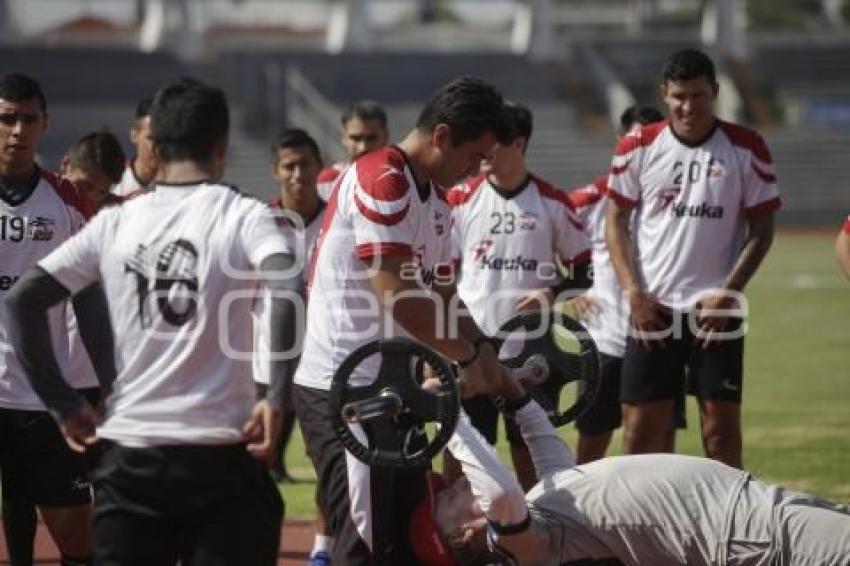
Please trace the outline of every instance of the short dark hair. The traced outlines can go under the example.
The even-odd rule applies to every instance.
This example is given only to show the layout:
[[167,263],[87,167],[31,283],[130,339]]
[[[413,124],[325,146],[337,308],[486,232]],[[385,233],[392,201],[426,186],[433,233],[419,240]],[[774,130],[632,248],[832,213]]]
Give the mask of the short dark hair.
[[461,77],[438,89],[427,102],[416,121],[416,129],[422,132],[432,132],[440,124],[447,124],[451,129],[451,142],[456,146],[468,141],[477,139],[489,131],[495,134],[499,142],[510,143],[513,137],[502,96],[496,89],[481,79],[470,77]]
[[153,101],[152,97],[146,97],[141,100],[138,103],[135,110],[135,119],[138,120],[146,117],[150,115],[150,109]]
[[67,154],[70,166],[90,170],[100,170],[114,183],[118,183],[121,179],[124,171],[126,158],[120,143],[114,135],[107,131],[96,131],[85,134],[72,145]]
[[625,134],[629,132],[635,123],[646,125],[664,120],[664,115],[654,107],[648,106],[632,105],[624,110],[620,117],[621,133]]
[[700,50],[694,49],[684,49],[676,52],[668,59],[664,66],[662,73],[663,82],[672,81],[690,80],[705,76],[711,84],[716,83],[716,74],[714,64],[710,57]]
[[277,134],[271,144],[272,161],[276,163],[278,159],[278,153],[280,149],[289,148],[298,148],[305,147],[309,148],[319,163],[322,163],[321,153],[318,145],[314,138],[308,134],[305,130],[298,128],[289,128],[283,130]]
[[526,141],[530,141],[533,130],[533,113],[529,108],[519,103],[511,102],[506,102],[506,112],[511,122],[511,127],[513,134],[515,140],[518,137],[524,137]]
[[344,126],[354,117],[358,118],[363,121],[378,120],[385,129],[388,127],[388,120],[386,111],[381,105],[374,101],[370,100],[363,100],[352,103],[343,113],[341,117],[341,124]]
[[161,88],[156,94],[151,106],[151,138],[157,146],[159,157],[165,162],[188,160],[199,162],[207,162],[212,156],[215,145],[229,130],[229,114],[228,105],[224,94],[220,89],[206,85],[194,79],[180,79]]
[[34,98],[38,100],[42,113],[47,115],[47,104],[45,95],[39,82],[27,75],[20,73],[7,73],[0,76],[0,98],[12,102],[19,103]]

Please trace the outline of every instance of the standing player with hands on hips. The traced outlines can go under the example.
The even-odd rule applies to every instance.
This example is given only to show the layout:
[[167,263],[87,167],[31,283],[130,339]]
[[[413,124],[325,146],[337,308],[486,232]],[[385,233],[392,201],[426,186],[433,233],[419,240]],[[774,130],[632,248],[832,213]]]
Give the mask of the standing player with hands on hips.
[[[291,352],[300,272],[290,242],[284,240],[267,206],[217,182],[225,170],[229,122],[228,106],[222,91],[186,78],[159,89],[151,108],[151,136],[159,170],[156,187],[119,207],[105,208],[78,235],[27,271],[6,299],[13,345],[36,392],[59,422],[70,445],[80,450],[99,439],[104,446],[95,471],[95,564],[147,565],[181,563],[185,565],[271,565],[276,563],[282,513],[282,502],[264,464],[273,454],[283,380],[289,360],[273,360],[268,398],[256,403],[250,360],[241,354],[253,351],[250,324],[251,296],[260,278],[273,292],[269,338],[273,351]],[[46,310],[94,282],[102,280],[109,302],[110,322],[118,339],[115,354],[117,373],[102,419],[64,380],[47,336]]]

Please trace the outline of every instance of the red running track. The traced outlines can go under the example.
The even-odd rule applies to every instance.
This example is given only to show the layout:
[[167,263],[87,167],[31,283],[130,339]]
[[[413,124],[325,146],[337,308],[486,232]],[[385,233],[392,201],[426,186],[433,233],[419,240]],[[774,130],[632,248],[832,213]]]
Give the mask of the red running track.
[[[314,532],[312,520],[286,520],[282,532],[282,539],[278,562],[278,566],[304,566],[312,545]],[[59,566],[59,554],[44,526],[40,523],[38,529],[36,540],[35,559],[34,563],[39,566],[46,565]],[[0,565],[5,566],[9,565],[4,535],[0,528]]]

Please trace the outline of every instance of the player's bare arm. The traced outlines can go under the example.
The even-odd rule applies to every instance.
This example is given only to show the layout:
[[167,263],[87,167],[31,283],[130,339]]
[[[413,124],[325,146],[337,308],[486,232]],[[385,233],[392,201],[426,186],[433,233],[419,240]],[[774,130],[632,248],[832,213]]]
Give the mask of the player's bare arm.
[[758,269],[772,244],[774,235],[774,212],[767,212],[747,219],[748,231],[747,238],[733,269],[720,289],[700,300],[698,304],[699,309],[698,324],[702,334],[697,340],[705,349],[715,342],[715,334],[724,330],[728,322],[731,313],[741,307],[738,303],[737,294],[742,292],[749,281]]
[[[413,280],[400,277],[403,266],[414,260],[408,256],[384,256],[370,278],[372,287],[384,307],[392,308],[392,315],[395,321],[414,337],[432,347],[447,358],[457,361],[463,369],[465,394],[470,395],[478,393],[486,376],[506,371],[498,362],[494,348],[485,340],[480,340],[484,335],[470,318],[462,317],[452,321],[449,316],[450,298],[455,294],[454,285],[437,286],[438,291],[428,293]],[[449,324],[457,324],[457,332],[450,332]]]
[[645,348],[649,349],[653,346],[646,333],[662,330],[666,327],[664,316],[670,311],[644,290],[638,281],[628,228],[628,224],[631,212],[629,208],[619,204],[613,199],[609,199],[606,221],[606,237],[612,262],[620,284],[629,299],[632,325],[638,333],[637,339]]

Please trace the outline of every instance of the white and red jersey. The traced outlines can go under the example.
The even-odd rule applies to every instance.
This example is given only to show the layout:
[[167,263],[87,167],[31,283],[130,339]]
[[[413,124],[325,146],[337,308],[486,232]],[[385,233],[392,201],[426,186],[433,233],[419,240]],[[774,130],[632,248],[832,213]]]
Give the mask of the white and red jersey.
[[617,147],[609,180],[610,194],[621,206],[635,207],[634,240],[637,272],[644,288],[669,307],[691,309],[703,293],[720,286],[731,270],[739,255],[746,231],[746,218],[771,212],[780,207],[772,157],[763,139],[755,132],[742,126],[718,120],[715,130],[699,145],[689,145],[678,139],[666,121],[639,127],[623,137]]
[[143,184],[136,176],[133,166],[133,161],[128,161],[121,179],[117,184],[113,185],[111,192],[118,197],[131,198],[140,194],[150,189],[150,187]]
[[[301,268],[305,286],[307,271],[306,266],[315,248],[322,223],[326,206],[324,202],[320,200],[318,209],[311,219],[302,220],[295,214],[290,211],[285,211],[282,207],[279,199],[275,199],[268,204],[273,212],[277,214],[277,224],[286,239],[294,242],[298,264]],[[253,368],[254,380],[258,383],[269,384],[270,355],[271,351],[269,337],[267,331],[270,327],[270,292],[264,288],[261,296],[257,302],[253,311],[255,355],[253,359]],[[299,328],[298,333],[303,335],[303,330]]]
[[256,395],[251,372],[253,340],[250,314],[258,282],[257,267],[271,254],[291,252],[266,205],[227,186],[205,183],[189,185],[157,185],[154,189],[119,206],[102,209],[81,232],[38,264],[73,293],[100,279],[108,301],[110,320],[116,339],[115,363],[118,374],[106,402],[106,413],[97,435],[131,447],[183,444],[217,445],[241,442],[243,425],[250,416]]
[[[411,257],[410,269],[403,269],[401,276],[415,281],[426,290],[445,269],[449,269],[451,221],[450,211],[439,189],[431,185],[419,188],[405,155],[398,147],[388,146],[363,156],[347,169],[329,201],[318,243],[310,267],[307,327],[302,358],[295,376],[295,384],[318,389],[329,389],[334,371],[353,350],[370,341],[406,334],[393,321],[391,315],[381,307],[370,283],[367,263],[388,256]],[[349,383],[364,385],[374,380],[378,367],[378,357],[374,356],[358,366]]]
[[[45,410],[44,406],[31,387],[8,339],[8,317],[5,304],[5,295],[18,278],[78,231],[90,215],[90,208],[73,185],[50,172],[42,170],[40,179],[34,191],[26,201],[16,206],[10,205],[0,199],[0,284],[0,407],[27,410]],[[48,310],[48,319],[52,342],[60,368],[66,367],[69,360],[67,314],[71,304],[65,302]]]
[[843,225],[843,231],[847,233],[850,233],[850,215],[848,215]]
[[625,341],[628,325],[629,308],[612,265],[605,235],[607,192],[607,177],[602,177],[593,183],[571,191],[568,196],[573,207],[584,225],[592,246],[593,281],[591,288],[585,294],[595,302],[597,309],[583,316],[581,321],[594,340],[600,352],[617,357],[623,356],[625,349]]
[[503,323],[516,314],[517,301],[529,291],[561,282],[555,261],[556,256],[567,262],[582,262],[590,260],[590,243],[564,192],[531,174],[522,187],[513,191],[504,191],[497,188],[481,174],[451,189],[447,196],[452,212],[452,258],[460,264],[458,293],[478,325],[487,335],[495,335]]
[[323,169],[319,174],[317,178],[317,189],[319,196],[323,201],[327,202],[334,186],[341,176],[345,169],[349,166],[349,162],[337,162],[328,167]]

